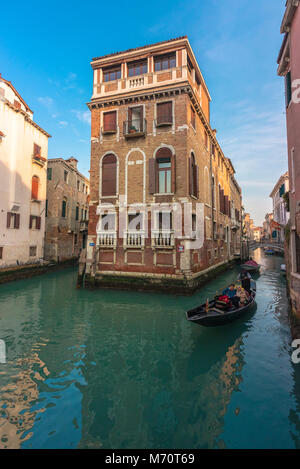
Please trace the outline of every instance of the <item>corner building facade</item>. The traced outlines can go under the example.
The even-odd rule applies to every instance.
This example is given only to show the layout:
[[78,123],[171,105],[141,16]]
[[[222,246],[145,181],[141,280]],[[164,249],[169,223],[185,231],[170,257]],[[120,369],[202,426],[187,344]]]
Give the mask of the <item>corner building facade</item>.
[[241,191],[235,179],[233,164],[224,155],[216,139],[216,131],[210,127],[210,95],[187,37],[176,39],[93,59],[91,64],[94,71],[93,95],[89,107],[91,111],[91,152],[89,225],[85,280],[87,284],[111,287],[190,291],[240,254],[241,218]]

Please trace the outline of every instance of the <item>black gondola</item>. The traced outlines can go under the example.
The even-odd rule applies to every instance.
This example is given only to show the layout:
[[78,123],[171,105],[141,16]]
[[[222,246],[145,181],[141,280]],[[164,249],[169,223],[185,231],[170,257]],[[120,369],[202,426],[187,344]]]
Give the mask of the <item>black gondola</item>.
[[186,312],[186,316],[187,320],[200,325],[208,327],[215,326],[219,326],[224,325],[233,321],[237,319],[252,308],[255,304],[256,288],[256,284],[254,280],[251,280],[251,289],[250,298],[248,302],[244,306],[237,308],[232,307],[228,310],[223,311],[219,309],[215,306],[216,300],[209,301],[208,308],[206,302],[202,305],[190,310]]

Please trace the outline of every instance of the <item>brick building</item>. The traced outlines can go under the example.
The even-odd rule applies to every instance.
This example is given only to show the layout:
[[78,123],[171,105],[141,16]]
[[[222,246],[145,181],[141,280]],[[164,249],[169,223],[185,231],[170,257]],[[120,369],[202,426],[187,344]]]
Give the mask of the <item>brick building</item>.
[[300,88],[299,84],[300,72],[300,4],[299,0],[286,0],[286,7],[280,30],[284,37],[278,58],[278,75],[285,77],[287,137],[288,151],[289,192],[290,218],[286,250],[287,277],[292,308],[294,319],[299,325],[299,329],[296,335],[300,336],[300,134],[299,130],[300,124]]
[[47,178],[46,222],[45,245],[45,259],[57,261],[57,262],[79,257],[81,250],[86,247],[88,216],[89,180],[78,171],[77,166],[77,160],[73,157],[66,160],[62,158],[48,159]]
[[210,123],[210,95],[190,45],[186,36],[176,39],[95,58],[91,63],[94,73],[93,95],[90,103],[91,119],[90,217],[85,278],[87,283],[111,286],[115,284],[145,288],[184,289],[194,288],[205,277],[217,268],[222,268],[239,253],[241,230],[241,191],[234,177],[235,172],[231,161],[224,156]]

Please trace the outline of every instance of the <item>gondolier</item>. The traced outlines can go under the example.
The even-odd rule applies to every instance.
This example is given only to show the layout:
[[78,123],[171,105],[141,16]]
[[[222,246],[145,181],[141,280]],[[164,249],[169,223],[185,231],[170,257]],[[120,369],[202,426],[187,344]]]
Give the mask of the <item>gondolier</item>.
[[242,269],[242,270],[238,277],[238,280],[240,280],[243,288],[249,293],[251,292],[251,280],[252,278],[249,272],[248,272],[244,269]]

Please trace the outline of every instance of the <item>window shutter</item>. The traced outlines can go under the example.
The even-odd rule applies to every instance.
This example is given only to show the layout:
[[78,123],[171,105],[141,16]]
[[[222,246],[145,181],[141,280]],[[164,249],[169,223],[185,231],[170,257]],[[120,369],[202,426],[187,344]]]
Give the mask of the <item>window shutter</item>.
[[154,158],[150,158],[149,161],[149,193],[152,194],[156,193],[156,162]]
[[140,109],[140,130],[141,132],[144,131],[143,124],[143,107],[141,104]]
[[132,126],[132,108],[128,108],[128,129],[129,131],[131,124]]
[[32,193],[31,195],[32,199],[37,200],[38,198],[38,190],[39,180],[37,176],[33,176],[32,179]]
[[231,201],[229,201],[228,204],[228,215],[231,219]]
[[199,166],[197,165],[195,166],[196,174],[196,184],[195,193],[196,191],[195,195],[198,199],[199,197]]
[[116,130],[116,115],[117,115],[116,111],[111,111],[113,112],[108,112],[103,114],[103,123],[104,131],[108,131],[115,132]]
[[14,228],[19,229],[20,225],[20,214],[16,214],[15,217],[14,224]]
[[157,124],[170,123],[172,123],[172,102],[168,102],[164,103],[157,103]]
[[7,212],[7,228],[10,228],[11,218],[11,212]]
[[40,156],[41,154],[41,147],[38,145],[34,143],[33,154],[36,158],[36,156]]
[[40,230],[41,226],[41,217],[37,217],[36,220],[36,228]]
[[30,214],[29,223],[29,229],[33,228],[32,227],[33,216],[31,215]]
[[192,159],[193,158],[189,157],[189,194],[192,195],[193,195],[193,174]]
[[116,191],[117,187],[116,185],[117,171],[117,164],[115,155],[111,154],[107,155],[103,158],[102,165],[102,196],[112,196],[116,195]]
[[171,158],[171,192],[175,194],[176,190],[176,159],[175,155],[172,155]]

